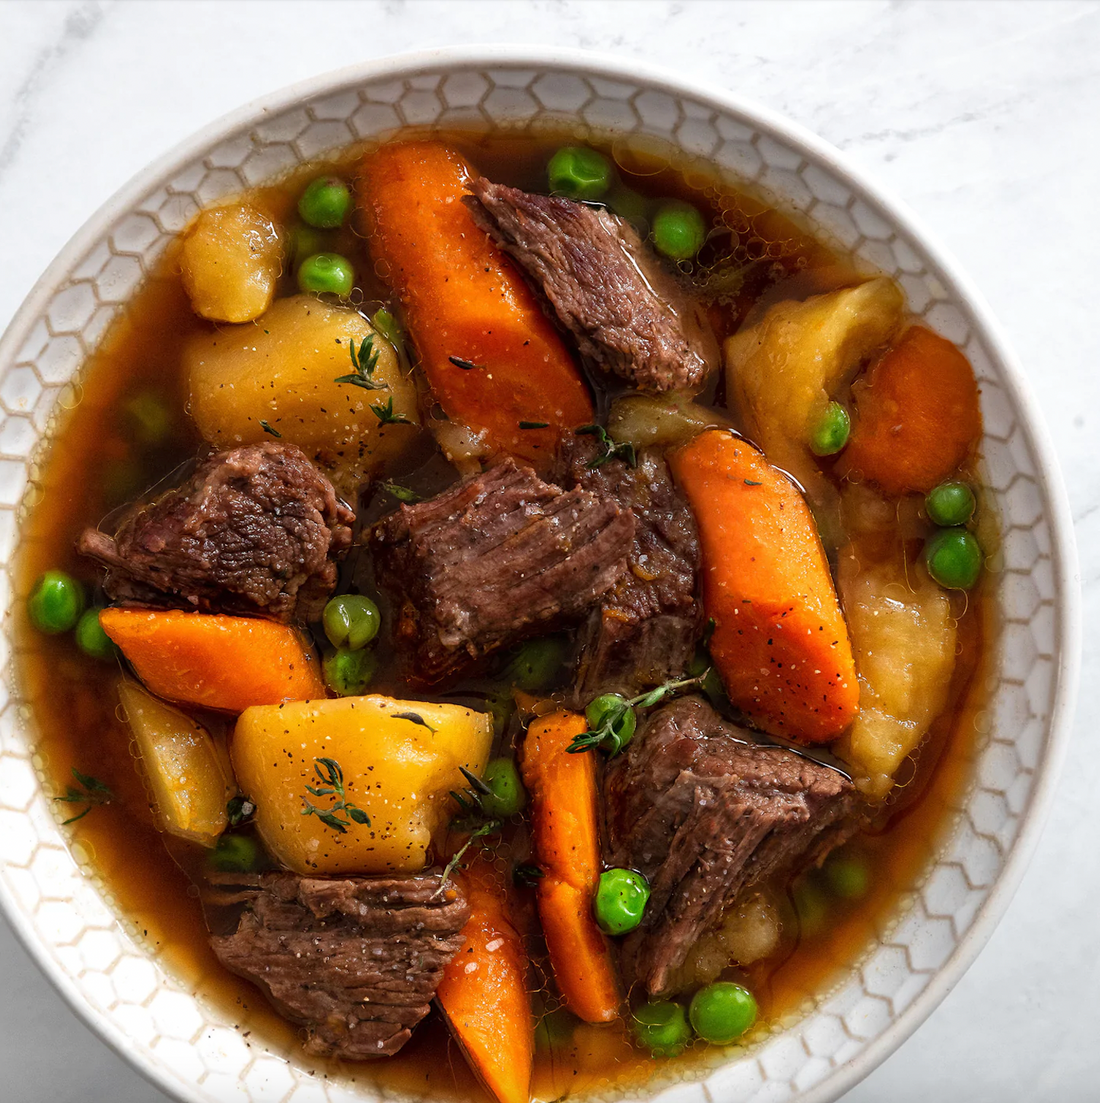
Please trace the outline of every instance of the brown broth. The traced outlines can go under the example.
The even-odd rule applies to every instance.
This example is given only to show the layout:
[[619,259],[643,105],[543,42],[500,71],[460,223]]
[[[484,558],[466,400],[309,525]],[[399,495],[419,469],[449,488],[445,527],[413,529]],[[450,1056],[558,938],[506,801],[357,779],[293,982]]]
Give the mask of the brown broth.
[[[28,627],[23,602],[40,572],[57,566],[94,585],[95,570],[72,551],[77,536],[194,455],[201,442],[184,413],[185,388],[178,369],[183,341],[210,328],[193,314],[179,280],[175,250],[171,250],[121,314],[81,374],[77,401],[43,464],[37,488],[24,510],[15,599],[20,679],[36,721],[41,768],[54,792],[63,791],[72,766],[106,781],[116,798],[70,827],[74,847],[108,891],[124,924],[191,991],[232,1018],[252,1044],[284,1054],[319,1076],[451,1099],[487,1099],[437,1015],[429,1016],[399,1056],[359,1067],[306,1057],[298,1046],[298,1031],[275,1014],[255,988],[222,969],[209,947],[197,889],[183,869],[199,859],[174,846],[179,864],[161,847],[145,789],[109,684],[114,672],[77,652],[69,638],[46,638]],[[992,608],[979,589],[959,616],[961,646],[948,707],[933,726],[911,780],[876,833],[862,835],[855,845],[871,870],[871,889],[859,903],[837,907],[820,931],[786,939],[783,953],[744,971],[761,1004],[763,1023],[782,1021],[822,994],[888,926],[901,898],[927,869],[945,824],[969,781],[976,744],[976,716],[984,703]],[[797,221],[700,174],[688,176],[662,158],[614,147],[625,181],[640,191],[694,200],[738,233],[743,283],[719,296],[713,314],[723,336],[777,298],[806,296],[851,283],[855,266],[818,243]],[[577,1025],[570,1040],[539,1046],[532,1092],[540,1100],[639,1081],[660,1064],[631,1047],[623,1028]],[[451,135],[487,175],[537,189],[548,155],[562,137]],[[165,396],[180,416],[166,443],[142,451],[124,408],[128,400],[145,389]],[[336,161],[301,169],[279,184],[250,192],[249,200],[280,220],[288,217],[304,180],[329,169],[350,171],[357,154],[353,151]],[[363,246],[346,230],[339,245],[363,265]],[[368,272],[360,301],[384,298],[384,290]],[[394,468],[405,471],[425,457],[414,451]],[[544,991],[536,997],[550,1008],[554,998]]]

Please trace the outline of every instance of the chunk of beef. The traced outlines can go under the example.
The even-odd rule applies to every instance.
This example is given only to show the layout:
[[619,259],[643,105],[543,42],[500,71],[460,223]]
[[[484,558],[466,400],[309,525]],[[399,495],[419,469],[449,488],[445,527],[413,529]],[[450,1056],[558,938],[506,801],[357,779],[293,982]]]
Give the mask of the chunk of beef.
[[307,1052],[356,1060],[393,1055],[410,1039],[412,1029],[425,1017],[446,966],[463,945],[462,930],[470,914],[466,900],[452,881],[442,888],[439,871],[398,879],[380,878],[318,879],[287,873],[264,873],[234,933],[210,939],[221,964],[260,987],[280,1014],[308,1029]]
[[704,311],[663,267],[630,224],[606,209],[562,198],[531,194],[480,178],[472,184],[473,195],[466,200],[478,225],[515,259],[532,283],[544,293],[561,324],[575,336],[582,356],[643,390],[661,392],[673,389],[698,389],[719,360],[718,343]]
[[591,436],[577,435],[564,441],[560,460],[562,485],[580,487],[633,512],[636,529],[625,572],[603,598],[600,607],[592,612],[582,633],[576,697],[583,703],[602,692],[615,691],[629,696],[683,673],[692,659],[701,628],[702,610],[695,596],[699,556],[698,534],[693,514],[672,481],[667,464],[658,450],[644,449],[634,468],[618,457],[597,463],[603,447]]
[[662,994],[698,937],[714,926],[741,891],[777,873],[791,873],[820,861],[855,830],[856,791],[848,778],[838,771],[787,749],[750,742],[745,732],[721,718],[703,699],[689,696],[658,710],[605,774],[609,865],[637,868],[650,880],[651,896],[643,923],[623,944],[623,965],[627,976],[642,983],[651,995]]
[[130,510],[113,538],[92,528],[85,531],[78,542],[79,551],[104,563],[108,570],[104,586],[109,597],[141,604],[266,615],[285,621],[314,619],[337,582],[337,563],[351,543],[354,514],[338,501],[330,481],[293,445],[272,442],[241,447],[206,458],[184,484]]
[[480,474],[464,479],[430,501],[402,507],[375,525],[370,536],[381,580],[401,596],[396,636],[416,651],[415,675],[429,681],[436,680],[468,659],[480,657],[500,647],[581,619],[623,573],[635,526],[631,513],[578,487],[568,492],[541,480],[531,469],[506,458]]

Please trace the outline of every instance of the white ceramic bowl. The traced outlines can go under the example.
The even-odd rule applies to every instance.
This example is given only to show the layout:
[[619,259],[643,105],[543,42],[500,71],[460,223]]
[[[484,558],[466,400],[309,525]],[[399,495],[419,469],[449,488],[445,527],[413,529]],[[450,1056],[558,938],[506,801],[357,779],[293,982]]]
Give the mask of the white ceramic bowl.
[[[722,89],[710,88],[628,61],[574,52],[484,47],[408,55],[340,71],[272,94],[213,124],[137,176],[82,228],[36,284],[0,343],[0,560],[9,565],[19,541],[21,512],[40,493],[38,459],[49,445],[58,410],[75,400],[83,361],[171,238],[198,208],[354,140],[387,136],[407,125],[560,125],[660,139],[806,213],[822,234],[899,281],[915,313],[963,349],[979,375],[985,429],[983,457],[1002,526],[1004,567],[994,588],[1002,626],[971,782],[950,819],[933,863],[905,895],[882,935],[820,995],[751,1050],[709,1051],[708,1062],[639,1092],[683,1103],[832,1100],[866,1074],[918,1026],[953,986],[990,934],[1020,878],[1048,806],[1066,738],[1077,673],[1079,634],[1075,555],[1064,491],[1037,407],[981,298],[906,210],[859,177],[831,147],[787,121]],[[373,1095],[308,1076],[293,1053],[246,1044],[225,1013],[198,1000],[155,958],[79,853],[72,852],[36,769],[34,719],[20,695],[8,614],[0,649],[6,674],[0,704],[0,903],[28,950],[85,1022],[164,1091],[190,1103],[351,1101]],[[7,570],[0,575],[4,608],[18,598]]]

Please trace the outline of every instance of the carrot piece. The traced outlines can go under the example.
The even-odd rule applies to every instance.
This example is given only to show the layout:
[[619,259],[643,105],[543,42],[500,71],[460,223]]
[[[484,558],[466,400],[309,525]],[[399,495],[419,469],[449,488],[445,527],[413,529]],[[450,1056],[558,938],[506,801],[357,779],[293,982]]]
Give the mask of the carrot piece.
[[539,864],[543,872],[537,887],[538,910],[555,978],[569,1010],[587,1022],[607,1022],[617,1017],[621,1000],[607,940],[595,922],[592,907],[600,871],[600,858],[595,761],[591,753],[571,755],[566,751],[574,737],[587,729],[584,716],[560,711],[531,722],[523,747],[522,774],[531,798],[532,831]]
[[148,689],[158,696],[181,703],[238,713],[253,705],[278,704],[288,700],[306,700],[326,697],[324,686],[299,634],[289,626],[261,619],[174,611],[110,608],[100,613],[100,622],[106,633],[120,648]]
[[515,267],[476,225],[462,200],[476,172],[457,151],[441,143],[426,141],[387,145],[367,155],[362,163],[358,194],[368,230],[370,248],[382,274],[399,297],[433,395],[450,418],[485,434],[489,445],[543,466],[549,463],[561,432],[593,421],[591,398],[565,345]]
[[509,916],[506,889],[488,861],[479,857],[459,876],[472,910],[463,932],[466,944],[447,966],[435,997],[474,1071],[499,1103],[528,1103],[534,1051],[534,1021],[526,983],[527,961],[526,949]]
[[852,388],[858,414],[848,445],[842,454],[838,471],[873,481],[889,494],[898,495],[909,492],[926,493],[949,476],[976,450],[982,430],[978,388],[970,362],[951,342],[922,326],[910,326],[894,347],[887,351]]
[[669,456],[672,469],[693,510],[700,531],[703,571],[702,591],[706,613],[716,622],[709,649],[729,697],[764,730],[808,743],[829,741],[847,727],[858,713],[858,685],[849,638],[826,559],[810,511],[794,484],[745,441],[726,431],[709,430]]

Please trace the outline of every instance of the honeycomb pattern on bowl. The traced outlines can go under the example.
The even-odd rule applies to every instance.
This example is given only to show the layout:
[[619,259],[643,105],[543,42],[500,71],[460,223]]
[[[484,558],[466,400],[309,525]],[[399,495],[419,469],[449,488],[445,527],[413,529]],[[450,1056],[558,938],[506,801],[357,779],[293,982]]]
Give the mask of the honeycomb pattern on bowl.
[[[664,1072],[638,1094],[683,1103],[768,1103],[827,1097],[830,1078],[899,1020],[958,948],[991,896],[1033,799],[1049,741],[1057,685],[1060,593],[1052,552],[1051,506],[1040,480],[1038,459],[993,344],[949,278],[876,200],[821,158],[751,117],[699,97],[563,64],[548,71],[507,63],[472,68],[439,61],[399,78],[350,80],[300,103],[258,115],[153,182],[127,209],[100,217],[103,231],[80,252],[64,255],[52,290],[32,294],[0,344],[0,561],[4,603],[20,599],[10,567],[20,539],[20,519],[43,493],[41,461],[65,409],[82,398],[81,366],[169,242],[200,208],[348,143],[386,138],[406,127],[568,127],[600,134],[610,131],[671,146],[737,180],[745,181],[778,204],[801,209],[821,234],[900,282],[916,315],[963,348],[980,378],[990,499],[1001,519],[1003,544],[995,591],[1003,629],[970,783],[923,878],[905,891],[893,920],[857,962],[844,963],[832,988],[815,996],[786,1021],[759,1028],[744,1046],[710,1050],[699,1064]],[[36,761],[34,718],[18,680],[9,612],[0,644],[5,679],[0,694],[0,878],[13,920],[69,997],[93,1010],[103,1036],[168,1090],[193,1103],[336,1103],[393,1094],[366,1086],[315,1077],[302,1054],[243,1037],[248,1022],[207,1005],[163,965],[115,904],[79,847],[70,847]]]

